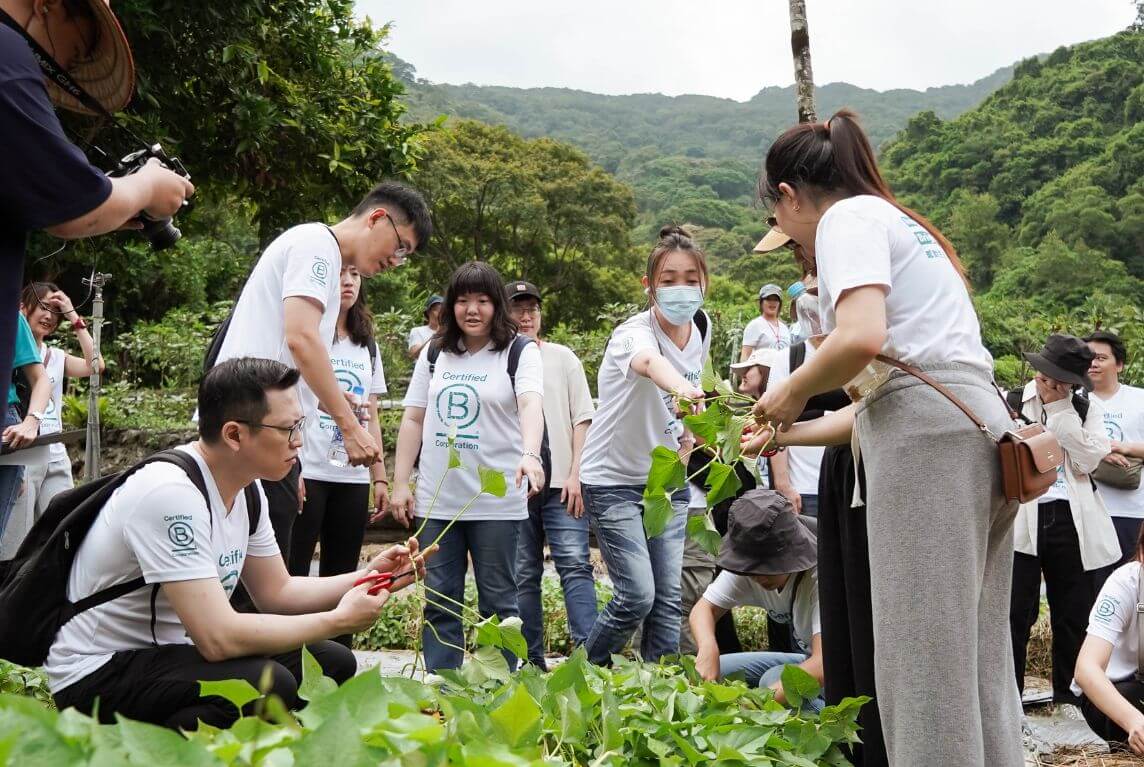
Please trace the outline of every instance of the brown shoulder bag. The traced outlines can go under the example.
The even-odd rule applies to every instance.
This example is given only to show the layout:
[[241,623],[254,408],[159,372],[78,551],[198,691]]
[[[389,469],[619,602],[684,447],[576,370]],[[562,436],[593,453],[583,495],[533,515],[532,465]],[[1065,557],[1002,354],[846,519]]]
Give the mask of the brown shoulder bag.
[[[1004,493],[1008,500],[1024,503],[1034,501],[1046,492],[1056,480],[1059,467],[1063,464],[1064,451],[1055,435],[1040,424],[1030,424],[1014,428],[997,437],[974,412],[945,387],[920,370],[885,355],[878,355],[876,359],[914,376],[939,392],[965,413],[978,428],[998,446]],[[997,392],[1014,422],[1018,419],[1018,414],[1014,412],[998,388]]]

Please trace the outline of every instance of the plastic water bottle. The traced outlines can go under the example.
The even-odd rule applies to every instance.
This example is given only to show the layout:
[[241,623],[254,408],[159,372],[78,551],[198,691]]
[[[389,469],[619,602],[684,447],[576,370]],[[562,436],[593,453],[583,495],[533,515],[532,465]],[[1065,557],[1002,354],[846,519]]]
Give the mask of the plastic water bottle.
[[798,339],[791,338],[793,344],[822,333],[817,296],[810,294],[802,280],[792,284],[788,289],[788,295],[795,305],[795,311],[799,326]]
[[[330,447],[327,456],[329,463],[338,468],[346,468],[350,466],[349,456],[345,446],[344,436],[339,427],[335,425]],[[365,426],[366,405],[364,399],[364,388],[360,386],[354,386],[351,391],[358,399],[359,405],[355,410],[359,423]]]

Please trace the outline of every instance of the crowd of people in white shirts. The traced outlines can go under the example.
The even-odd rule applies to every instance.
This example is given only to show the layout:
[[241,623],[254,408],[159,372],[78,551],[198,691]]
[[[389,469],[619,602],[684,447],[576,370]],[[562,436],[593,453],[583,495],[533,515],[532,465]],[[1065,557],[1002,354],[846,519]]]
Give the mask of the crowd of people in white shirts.
[[[415,189],[389,181],[378,186],[342,222],[295,226],[276,239],[259,259],[218,339],[199,393],[199,440],[122,478],[75,556],[66,599],[94,603],[63,624],[45,661],[56,702],[110,718],[119,713],[175,727],[225,726],[238,712],[198,694],[198,679],[241,677],[256,682],[269,664],[275,690],[295,706],[303,644],[336,680],[353,674],[352,633],[372,625],[392,591],[420,578],[428,593],[422,647],[427,670],[457,668],[465,658],[465,631],[459,611],[471,562],[480,615],[521,619],[529,657],[505,660],[546,666],[540,588],[546,544],[563,587],[571,638],[601,665],[627,648],[651,662],[689,651],[707,680],[737,675],[782,697],[782,667],[798,664],[824,686],[812,709],[863,693],[875,699],[861,712],[862,740],[850,753],[856,764],[1021,764],[1021,702],[1025,645],[1045,580],[1053,626],[1054,699],[1077,704],[1096,732],[1144,754],[1144,689],[1137,680],[1144,492],[1144,390],[1119,383],[1126,347],[1114,333],[1051,337],[1028,361],[1037,374],[1024,388],[1001,397],[955,249],[927,220],[896,202],[877,170],[868,141],[848,112],[790,129],[769,150],[759,195],[775,211],[761,253],[789,246],[805,276],[787,291],[790,326],[783,321],[784,290],[764,284],[733,371],[740,391],[754,399],[755,428],[744,435],[743,491],[713,509],[722,548],[711,558],[685,536],[689,515],[706,511],[704,473],[689,468],[690,485],[671,494],[667,529],[649,539],[642,524],[651,451],[666,447],[690,461],[698,445],[682,418],[702,408],[701,372],[710,352],[711,318],[702,310],[709,277],[704,253],[684,228],[663,227],[640,277],[649,305],[613,329],[601,359],[594,406],[582,364],[568,348],[542,338],[543,291],[528,280],[506,280],[486,262],[466,262],[424,307],[425,324],[410,333],[408,353],[415,361],[388,475],[376,407],[387,388],[361,280],[401,264],[431,236],[429,210]],[[1058,481],[1044,497],[1020,507],[1002,496],[994,446],[932,387],[878,367],[877,354],[891,355],[953,388],[998,433],[1013,426],[1012,414],[1047,425],[1066,450]],[[62,380],[92,372],[90,339],[66,296],[49,283],[28,288],[21,313],[39,358],[51,390],[32,372],[31,414],[42,436],[58,429]],[[4,541],[4,560],[25,555],[18,542],[72,478],[65,450],[55,449],[47,466],[28,470]],[[359,559],[366,524],[387,514],[414,534],[361,567]],[[729,613],[744,604],[765,607],[771,623],[768,649],[741,646]],[[615,595],[598,609],[589,535],[594,535]],[[62,316],[72,324],[84,358],[46,344]],[[483,493],[479,465],[507,477],[505,494]],[[117,582],[138,577],[141,588],[107,601],[90,599]],[[155,693],[132,697],[143,678]],[[320,542],[319,575],[309,575]]]

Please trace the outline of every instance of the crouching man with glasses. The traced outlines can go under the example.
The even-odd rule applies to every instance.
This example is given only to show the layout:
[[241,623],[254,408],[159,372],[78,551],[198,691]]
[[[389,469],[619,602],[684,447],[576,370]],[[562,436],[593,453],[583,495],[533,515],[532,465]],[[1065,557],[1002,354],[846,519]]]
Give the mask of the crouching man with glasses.
[[[74,707],[110,723],[117,715],[179,729],[196,729],[200,723],[228,727],[241,715],[226,699],[200,695],[200,681],[244,679],[257,688],[278,695],[291,708],[298,707],[303,645],[315,656],[325,674],[341,684],[357,671],[352,651],[328,638],[367,629],[374,624],[391,593],[413,582],[413,570],[424,571],[416,540],[383,551],[359,571],[326,578],[289,576],[274,535],[260,481],[280,481],[296,462],[305,423],[298,396],[299,371],[272,360],[241,358],[218,364],[204,377],[199,390],[199,439],[178,449],[194,460],[185,467],[166,462],[150,463],[131,474],[107,501],[77,552],[69,578],[67,596],[73,603],[111,586],[142,577],[144,586],[82,612],[63,625],[52,645],[45,667],[58,708]],[[230,603],[238,582],[244,584],[260,613],[237,612]],[[358,586],[358,580],[381,573]],[[201,473],[201,488],[192,476]]]

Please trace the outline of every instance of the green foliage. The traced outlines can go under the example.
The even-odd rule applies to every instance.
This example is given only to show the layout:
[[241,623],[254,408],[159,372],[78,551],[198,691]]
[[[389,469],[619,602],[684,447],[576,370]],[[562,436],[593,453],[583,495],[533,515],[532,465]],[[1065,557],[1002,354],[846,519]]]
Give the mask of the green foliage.
[[[748,688],[740,682],[703,682],[686,659],[683,666],[619,661],[609,669],[590,664],[581,649],[551,675],[528,668],[510,676],[495,664],[501,653],[486,646],[468,664],[486,663],[490,672],[473,679],[451,673],[447,684],[435,686],[406,678],[364,673],[336,688],[323,683],[307,663],[301,687],[309,690],[310,703],[294,717],[275,700],[265,701],[263,718],[244,717],[226,731],[205,727],[187,735],[125,719],[105,727],[72,710],[60,714],[22,696],[0,696],[0,751],[11,764],[250,765],[254,767],[324,763],[357,767],[384,764],[523,765],[667,765],[848,765],[840,747],[858,741],[856,715],[868,698],[847,699],[815,716],[777,704],[769,689]],[[216,682],[209,691],[237,702],[247,698],[249,690],[223,689]],[[794,671],[790,695],[809,689]]]
[[[31,669],[16,665],[0,658],[0,695],[8,695],[25,696],[34,699],[45,706],[54,707],[54,702],[48,687],[47,677],[42,669]],[[0,741],[0,756],[4,752],[2,739]]]
[[436,232],[426,249],[427,258],[415,260],[414,267],[423,285],[444,285],[452,271],[466,260],[477,259],[491,262],[505,278],[524,277],[540,285],[546,294],[545,314],[550,324],[566,323],[583,328],[594,326],[594,317],[583,308],[626,298],[638,283],[631,275],[639,268],[630,251],[628,233],[636,212],[630,191],[574,147],[548,139],[525,140],[505,129],[464,120],[426,140],[425,155],[415,179],[432,205]]
[[120,370],[128,381],[146,386],[179,387],[194,387],[201,377],[206,349],[216,329],[229,313],[231,304],[227,302],[219,302],[205,310],[178,307],[170,310],[159,322],[139,322],[131,332],[122,334],[116,339],[115,348]]

